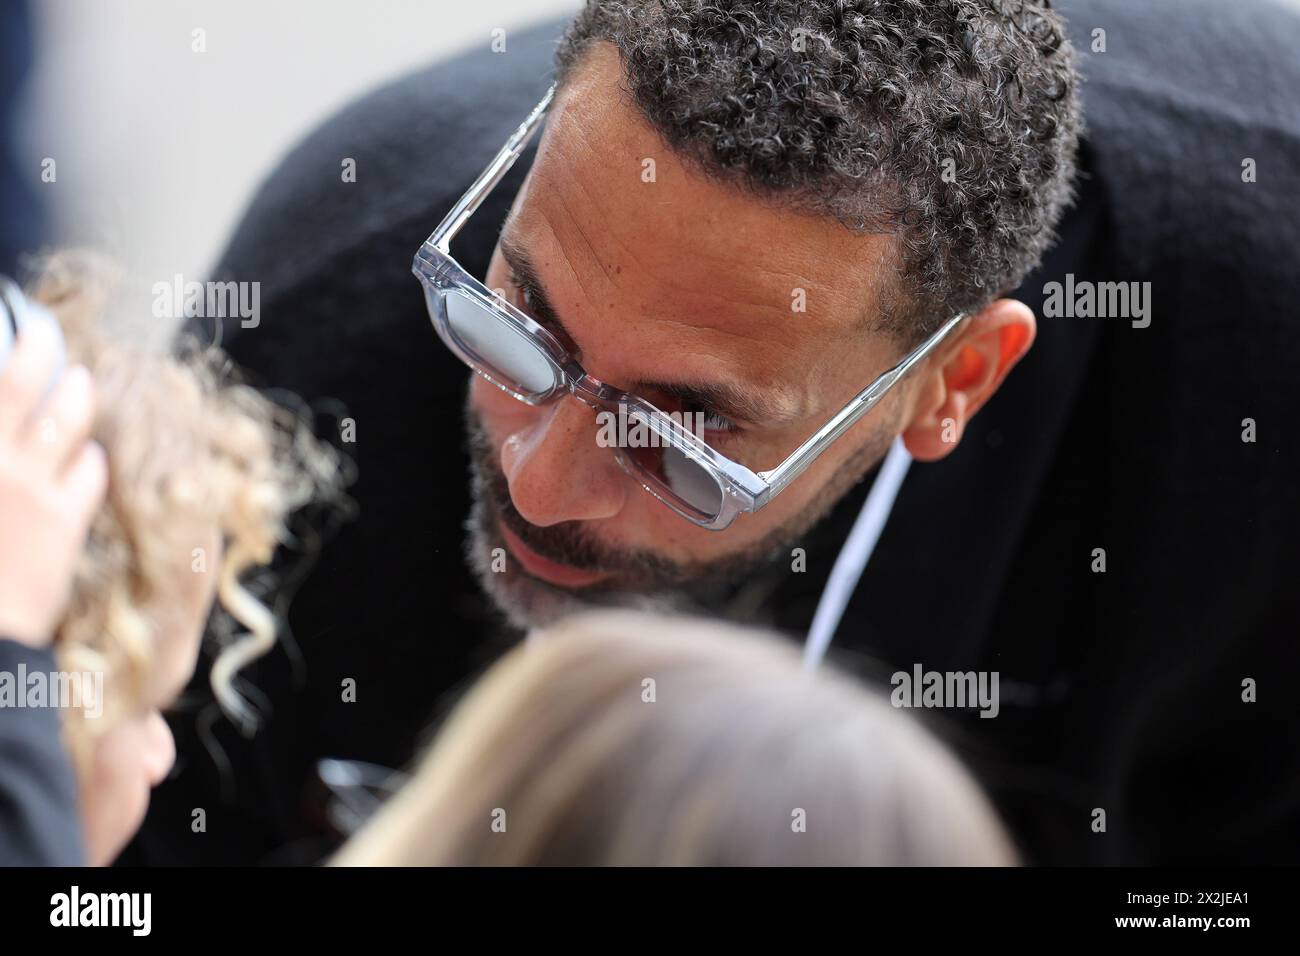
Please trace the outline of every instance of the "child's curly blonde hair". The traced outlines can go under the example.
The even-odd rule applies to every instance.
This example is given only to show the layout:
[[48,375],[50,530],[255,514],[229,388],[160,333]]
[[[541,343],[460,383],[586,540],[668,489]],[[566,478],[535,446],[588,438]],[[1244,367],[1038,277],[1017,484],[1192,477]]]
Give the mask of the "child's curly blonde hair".
[[[227,641],[211,667],[211,685],[223,710],[247,729],[255,724],[253,711],[231,682],[239,669],[274,646],[277,629],[274,614],[245,585],[246,572],[269,564],[286,531],[286,517],[315,498],[340,496],[344,481],[339,454],[315,439],[305,418],[234,382],[230,363],[219,350],[194,348],[180,355],[154,354],[115,342],[98,325],[116,278],[114,270],[99,256],[64,252],[44,260],[31,294],[55,314],[65,334],[69,361],[84,364],[94,376],[97,408],[92,436],[107,452],[109,479],[106,500],[91,527],[88,545],[76,572],[70,603],[55,637],[62,669],[103,673],[109,692],[103,720],[70,719],[69,739],[80,758],[98,731],[113,726],[113,715],[139,703],[163,629],[160,620],[178,589],[178,574],[200,569],[199,561],[220,561],[216,596],[221,607],[247,631]],[[193,545],[213,528],[221,535],[222,555],[207,555]]]

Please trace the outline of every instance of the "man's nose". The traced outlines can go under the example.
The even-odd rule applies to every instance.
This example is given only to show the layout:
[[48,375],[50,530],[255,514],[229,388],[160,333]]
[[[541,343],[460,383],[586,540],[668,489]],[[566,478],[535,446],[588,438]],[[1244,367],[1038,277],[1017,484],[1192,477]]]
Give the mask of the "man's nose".
[[541,408],[531,423],[507,436],[501,450],[501,464],[515,509],[531,524],[542,527],[575,520],[596,520],[615,516],[623,507],[629,484],[611,449],[598,446],[595,410],[570,395]]

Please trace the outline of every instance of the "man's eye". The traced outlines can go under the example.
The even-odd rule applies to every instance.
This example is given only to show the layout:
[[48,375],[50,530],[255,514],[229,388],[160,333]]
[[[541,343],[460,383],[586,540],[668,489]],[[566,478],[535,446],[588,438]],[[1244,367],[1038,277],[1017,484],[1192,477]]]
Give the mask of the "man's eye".
[[745,430],[738,424],[710,406],[674,395],[670,390],[642,393],[644,397],[662,411],[679,420],[681,424],[701,439],[716,441],[734,437]]
[[532,315],[534,304],[532,293],[520,280],[512,268],[508,274],[508,291],[507,299],[522,310]]
[[726,435],[733,434],[738,431],[738,426],[728,418],[711,409],[697,409],[698,413],[702,416],[701,420],[704,431]]
[[572,357],[581,360],[582,355],[580,347],[569,336],[563,326],[549,312],[544,314],[537,307],[542,298],[539,290],[527,282],[523,282],[511,268],[508,274],[507,301],[530,318],[553,336],[564,350]]

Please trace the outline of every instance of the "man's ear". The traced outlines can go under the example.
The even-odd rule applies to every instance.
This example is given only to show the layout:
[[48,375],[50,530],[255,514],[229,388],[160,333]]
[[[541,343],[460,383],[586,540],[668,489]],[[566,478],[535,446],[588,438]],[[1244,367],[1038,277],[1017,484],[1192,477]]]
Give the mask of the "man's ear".
[[931,461],[943,458],[956,447],[970,419],[997,390],[1010,370],[1031,347],[1036,331],[1035,316],[1029,307],[1016,300],[1000,299],[987,306],[968,321],[955,338],[931,363],[919,384],[911,417],[901,436],[910,454],[917,460]]

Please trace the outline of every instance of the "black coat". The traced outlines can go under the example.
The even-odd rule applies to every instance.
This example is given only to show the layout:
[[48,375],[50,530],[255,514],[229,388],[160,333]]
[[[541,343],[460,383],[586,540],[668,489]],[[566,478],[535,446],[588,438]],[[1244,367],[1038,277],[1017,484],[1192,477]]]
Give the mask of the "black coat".
[[[1077,208],[1068,213],[1058,244],[1017,295],[1040,314],[1048,281],[1151,281],[1152,324],[1140,329],[1121,319],[1041,318],[1038,342],[944,462],[914,466],[837,634],[832,656],[851,667],[999,671],[1002,712],[992,721],[950,712],[930,722],[954,741],[991,790],[1030,859],[1051,862],[1295,862],[1300,856],[1300,713],[1297,709],[1300,534],[1296,385],[1300,384],[1300,106],[1300,16],[1275,4],[1199,0],[1081,0],[1063,5],[1083,61],[1087,123]],[[255,330],[225,322],[226,344],[255,379],[317,400],[339,398],[356,423],[360,518],[338,535],[297,597],[290,616],[302,666],[281,650],[251,671],[276,708],[273,721],[251,746],[219,722],[216,733],[235,769],[224,801],[217,771],[189,717],[179,720],[182,772],[162,787],[130,860],[255,860],[296,838],[310,841],[274,858],[307,858],[318,848],[303,795],[313,761],[328,755],[404,764],[428,725],[508,642],[462,560],[467,468],[460,417],[467,372],[436,340],[409,265],[414,251],[547,87],[556,24],[511,39],[508,58],[480,50],[394,83],[345,110],[294,150],[260,190],[217,271],[220,278],[262,282],[262,322]],[[864,482],[808,537],[808,571],[783,574],[757,616],[800,636],[866,491]],[[457,240],[457,256],[482,276],[500,224],[531,157],[526,155]],[[207,835],[186,826],[193,806],[208,807]],[[342,158],[357,159],[357,183],[341,183]],[[341,702],[340,683],[357,679],[357,702]],[[1090,53],[1096,27],[1105,29],[1107,53]],[[1254,158],[1258,181],[1242,182],[1243,159]],[[1106,572],[1093,573],[1094,548],[1106,550]],[[1257,682],[1257,702],[1242,701],[1244,680]],[[1106,810],[1106,832],[1093,832],[1094,808]],[[1255,420],[1256,441],[1241,440],[1245,418]]]
[[23,866],[79,866],[85,862],[85,849],[78,808],[77,784],[71,761],[61,738],[60,710],[48,695],[43,706],[18,706],[17,698],[9,699],[8,694],[27,695],[31,675],[50,675],[58,669],[52,650],[33,648],[12,640],[0,638],[0,671],[9,690],[0,712],[0,867]]

